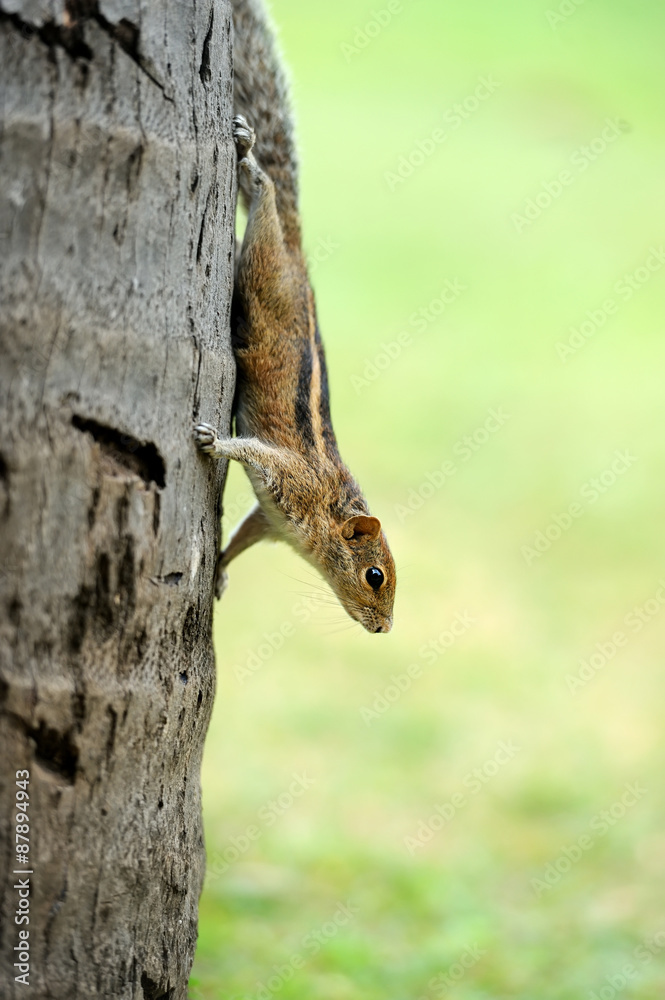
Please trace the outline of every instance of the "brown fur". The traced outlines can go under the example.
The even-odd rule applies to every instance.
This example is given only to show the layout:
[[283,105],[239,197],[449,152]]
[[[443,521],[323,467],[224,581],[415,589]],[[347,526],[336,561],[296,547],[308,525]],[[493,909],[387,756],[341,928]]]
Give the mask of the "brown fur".
[[[322,573],[349,614],[369,631],[390,631],[396,578],[393,560],[379,521],[371,516],[362,493],[340,457],[330,417],[327,369],[317,322],[315,305],[301,248],[297,201],[297,168],[284,78],[274,52],[274,43],[257,0],[234,0],[237,108],[256,114],[261,167],[254,156],[254,132],[240,114],[234,121],[241,191],[248,204],[248,222],[238,263],[233,315],[233,341],[238,370],[236,438],[221,440],[208,424],[196,427],[198,445],[209,454],[234,458],[244,463],[259,503],[243,522],[220,557],[219,573],[243,550],[264,536],[285,539]],[[385,580],[375,591],[364,576],[370,567],[380,568]]]

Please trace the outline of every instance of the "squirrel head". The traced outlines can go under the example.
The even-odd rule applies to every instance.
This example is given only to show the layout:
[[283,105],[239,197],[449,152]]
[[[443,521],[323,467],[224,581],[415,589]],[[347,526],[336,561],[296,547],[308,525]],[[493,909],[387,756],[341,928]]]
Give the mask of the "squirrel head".
[[326,575],[338,599],[351,618],[358,622],[370,633],[389,632],[392,627],[396,576],[393,558],[379,520],[375,517],[363,514],[349,517],[340,524],[334,526],[326,569]]

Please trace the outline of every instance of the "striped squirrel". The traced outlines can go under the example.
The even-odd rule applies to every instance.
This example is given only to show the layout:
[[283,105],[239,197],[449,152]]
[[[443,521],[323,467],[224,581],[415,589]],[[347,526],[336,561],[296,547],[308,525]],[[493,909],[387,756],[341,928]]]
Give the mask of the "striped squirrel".
[[220,437],[212,426],[202,422],[194,428],[196,444],[208,456],[238,460],[246,469],[258,502],[237,529],[218,559],[215,587],[219,597],[226,583],[226,567],[237,555],[262,538],[284,539],[322,574],[349,615],[371,633],[391,630],[395,584],[394,562],[379,520],[371,514],[361,491],[341,459],[331,423],[326,363],[302,247],[298,203],[298,170],[287,86],[276,50],[274,35],[261,0],[233,0],[235,116],[232,127],[238,158],[239,188],[249,216],[241,250],[237,256],[232,318],[232,338],[237,367],[235,411],[236,437]]

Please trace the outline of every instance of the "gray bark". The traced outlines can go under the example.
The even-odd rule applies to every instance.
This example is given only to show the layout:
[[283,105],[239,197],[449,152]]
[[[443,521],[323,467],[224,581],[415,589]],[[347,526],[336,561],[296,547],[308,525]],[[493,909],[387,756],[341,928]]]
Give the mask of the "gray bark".
[[[197,910],[204,870],[199,769],[215,689],[211,635],[212,591],[224,465],[207,461],[195,451],[190,428],[198,418],[228,429],[235,376],[229,338],[235,184],[231,133],[230,9],[227,0],[149,3],[133,0],[0,0],[0,293],[1,297],[0,456],[0,994],[10,998],[185,998],[196,938]],[[30,854],[29,988],[15,982],[16,922],[15,771],[29,770]]]

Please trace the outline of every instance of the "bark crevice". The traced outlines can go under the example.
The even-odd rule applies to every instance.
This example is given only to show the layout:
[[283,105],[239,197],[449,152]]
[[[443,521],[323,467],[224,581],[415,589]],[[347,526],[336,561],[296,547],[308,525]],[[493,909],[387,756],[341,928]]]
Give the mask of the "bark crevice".
[[74,414],[72,418],[72,425],[82,432],[90,434],[100,446],[103,453],[112,461],[129,473],[140,477],[147,487],[154,483],[160,490],[166,486],[166,472],[164,460],[155,444],[150,441],[140,441],[131,435],[116,428],[103,425],[97,421]]
[[53,18],[48,18],[39,23],[21,17],[18,13],[8,12],[0,8],[0,20],[9,24],[26,40],[35,36],[52,52],[56,47],[63,50],[72,60],[92,61],[95,57],[95,52],[85,34],[86,21],[94,21],[105,34],[120,47],[150,81],[154,83],[168,101],[174,101],[172,86],[160,77],[152,61],[140,52],[141,35],[140,27],[127,18],[121,18],[116,22],[112,22],[101,13],[98,2],[81,0],[68,0],[64,5],[63,22],[59,23]]

